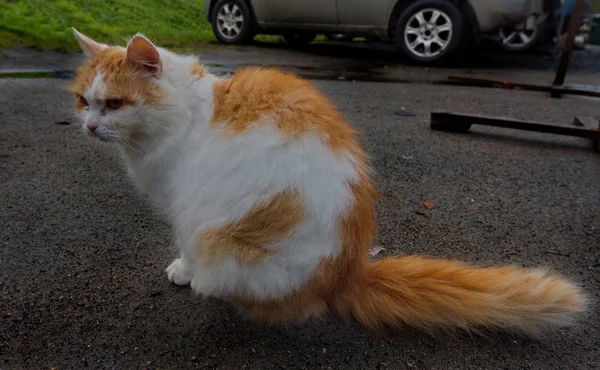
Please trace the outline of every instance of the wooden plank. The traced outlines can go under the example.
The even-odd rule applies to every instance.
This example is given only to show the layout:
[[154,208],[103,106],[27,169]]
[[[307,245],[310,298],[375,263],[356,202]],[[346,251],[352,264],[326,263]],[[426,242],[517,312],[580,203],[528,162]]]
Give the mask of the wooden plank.
[[574,95],[583,95],[587,96],[600,97],[600,86],[586,85],[566,84],[559,88],[563,94],[564,93]]
[[517,89],[532,91],[551,92],[559,90],[561,94],[581,95],[597,97],[600,97],[600,86],[588,85],[581,85],[571,84],[559,86],[553,86],[530,84],[521,83],[502,80],[497,80],[476,78],[457,76],[447,76],[450,85],[456,85],[482,87]]
[[575,116],[573,120],[572,124],[576,126],[589,128],[596,129],[596,128],[600,129],[600,121],[592,117],[586,116]]
[[600,129],[591,129],[583,127],[573,126],[565,126],[553,124],[530,121],[515,120],[506,118],[477,115],[459,114],[440,112],[431,112],[430,127],[433,129],[455,131],[467,131],[473,123],[474,124],[539,132],[579,137],[600,140]]
[[468,86],[481,87],[491,87],[500,88],[519,89],[537,91],[549,92],[551,89],[551,87],[546,85],[540,85],[520,83],[503,80],[497,80],[476,78],[457,76],[448,76],[448,79],[452,85],[453,84]]
[[[600,130],[600,120],[592,117],[575,116],[573,121],[573,125],[583,127],[590,129],[595,129]],[[593,146],[596,151],[600,153],[600,139],[593,139]]]

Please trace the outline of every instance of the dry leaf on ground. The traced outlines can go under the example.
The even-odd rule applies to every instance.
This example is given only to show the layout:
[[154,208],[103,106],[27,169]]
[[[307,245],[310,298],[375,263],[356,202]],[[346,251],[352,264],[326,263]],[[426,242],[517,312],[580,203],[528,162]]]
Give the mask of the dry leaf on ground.
[[433,209],[435,207],[435,203],[433,202],[428,201],[424,201],[420,200],[419,202],[420,206],[421,206],[428,209]]

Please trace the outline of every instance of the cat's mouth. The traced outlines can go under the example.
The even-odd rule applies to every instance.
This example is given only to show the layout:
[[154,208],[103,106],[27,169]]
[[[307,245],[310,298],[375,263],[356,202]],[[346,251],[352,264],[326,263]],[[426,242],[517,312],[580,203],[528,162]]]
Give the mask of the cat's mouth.
[[112,142],[117,141],[113,138],[112,138],[101,136],[96,136],[98,140],[105,142]]
[[116,132],[112,132],[104,130],[97,129],[94,131],[92,131],[86,128],[83,129],[86,131],[87,135],[104,142],[117,142],[118,140],[118,135]]

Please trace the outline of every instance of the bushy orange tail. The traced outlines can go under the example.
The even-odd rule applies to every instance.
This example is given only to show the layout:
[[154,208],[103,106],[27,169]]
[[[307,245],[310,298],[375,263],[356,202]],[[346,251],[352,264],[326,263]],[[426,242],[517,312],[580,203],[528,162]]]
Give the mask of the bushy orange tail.
[[444,328],[461,328],[469,330],[483,328],[510,330],[536,334],[545,327],[566,325],[571,323],[576,313],[583,311],[586,299],[581,290],[573,284],[541,269],[523,269],[515,267],[479,268],[455,261],[426,259],[419,257],[389,258],[367,265],[364,276],[347,293],[339,296],[331,303],[332,309],[342,316],[352,316],[364,325],[374,329],[405,324],[425,329]]

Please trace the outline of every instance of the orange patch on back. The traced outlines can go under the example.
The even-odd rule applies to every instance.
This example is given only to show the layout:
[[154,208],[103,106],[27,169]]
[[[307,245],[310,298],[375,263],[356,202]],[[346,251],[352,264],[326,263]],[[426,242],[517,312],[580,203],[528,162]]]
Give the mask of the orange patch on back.
[[334,151],[345,150],[352,152],[359,150],[353,136],[356,132],[347,124],[342,116],[327,99],[318,90],[313,84],[294,75],[273,69],[264,69],[254,67],[241,70],[230,79],[216,82],[213,87],[214,97],[214,108],[212,124],[222,128],[228,133],[239,134],[244,132],[260,122],[260,118],[265,118],[274,123],[277,130],[287,137],[292,137],[302,134],[314,132]]
[[373,200],[378,194],[365,173],[360,182],[352,186],[354,200],[352,205],[340,220],[338,228],[342,245],[342,253],[336,258],[323,259],[308,282],[299,289],[280,299],[268,300],[257,300],[248,296],[240,295],[231,298],[233,304],[242,309],[250,319],[268,324],[278,324],[295,322],[304,320],[310,317],[319,317],[330,309],[329,304],[340,294],[356,289],[355,283],[361,280],[365,268],[368,264],[368,250],[371,246],[375,231],[375,222]]
[[265,204],[255,207],[237,222],[202,232],[197,239],[197,252],[209,263],[217,261],[227,256],[232,256],[240,263],[255,263],[275,254],[269,247],[285,238],[302,220],[304,216],[304,212],[299,193],[295,191],[287,191],[278,194]]
[[[122,99],[124,104],[128,104],[132,105],[141,100],[147,104],[159,106],[164,98],[162,90],[151,82],[151,77],[148,75],[132,62],[126,58],[126,49],[119,47],[107,47],[95,56],[86,64],[80,68],[75,79],[69,90],[76,95],[80,95],[89,89],[95,76],[98,72],[102,73],[103,79],[109,88],[105,99]],[[78,100],[75,105],[79,109],[84,108]]]

